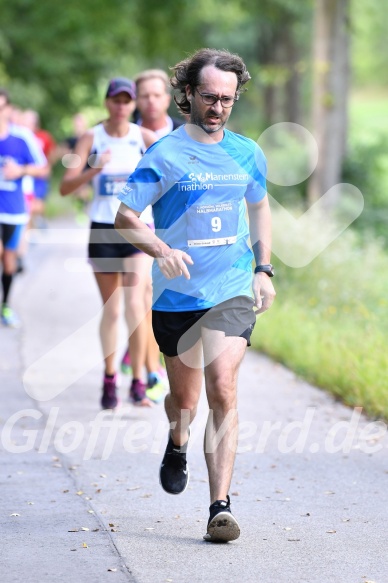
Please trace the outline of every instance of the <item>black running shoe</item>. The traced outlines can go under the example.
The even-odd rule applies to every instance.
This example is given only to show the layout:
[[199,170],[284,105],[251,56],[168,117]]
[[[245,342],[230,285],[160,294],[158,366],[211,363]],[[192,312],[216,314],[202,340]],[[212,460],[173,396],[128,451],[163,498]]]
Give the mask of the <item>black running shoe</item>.
[[160,484],[165,491],[170,494],[179,494],[184,492],[187,487],[189,479],[189,470],[187,465],[186,454],[188,442],[182,446],[175,446],[170,436],[160,468]]
[[230,499],[228,495],[226,500],[216,500],[209,508],[210,515],[207,528],[207,534],[205,534],[203,538],[207,541],[212,542],[226,542],[236,540],[240,535],[240,529],[238,524],[231,512],[230,505]]

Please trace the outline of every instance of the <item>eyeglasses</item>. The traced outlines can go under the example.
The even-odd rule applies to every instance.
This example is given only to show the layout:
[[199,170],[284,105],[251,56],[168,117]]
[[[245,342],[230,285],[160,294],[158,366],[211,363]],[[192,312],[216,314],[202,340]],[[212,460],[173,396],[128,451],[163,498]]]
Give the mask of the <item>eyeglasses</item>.
[[200,93],[197,88],[195,91],[201,96],[202,102],[206,105],[215,105],[219,100],[223,108],[229,108],[233,106],[235,102],[239,99],[239,96],[237,95],[233,97],[231,96],[226,96],[218,97],[214,94]]

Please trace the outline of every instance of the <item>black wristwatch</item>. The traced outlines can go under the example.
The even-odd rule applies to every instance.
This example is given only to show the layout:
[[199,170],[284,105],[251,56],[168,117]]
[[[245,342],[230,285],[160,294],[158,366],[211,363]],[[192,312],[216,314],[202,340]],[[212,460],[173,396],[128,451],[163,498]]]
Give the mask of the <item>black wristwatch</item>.
[[267,274],[270,277],[274,277],[275,273],[272,264],[266,264],[262,265],[258,265],[254,270],[254,274],[262,272]]

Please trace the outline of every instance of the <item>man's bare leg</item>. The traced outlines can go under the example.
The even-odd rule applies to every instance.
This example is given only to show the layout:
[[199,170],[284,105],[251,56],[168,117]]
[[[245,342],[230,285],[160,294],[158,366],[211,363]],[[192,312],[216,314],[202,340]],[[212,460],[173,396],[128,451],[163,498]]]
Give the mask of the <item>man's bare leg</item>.
[[148,303],[147,290],[150,271],[153,259],[143,253],[139,253],[124,259],[125,272],[123,276],[124,293],[125,301],[125,316],[130,334],[129,342],[132,365],[132,370],[133,378],[141,380],[145,363],[148,339],[148,325],[147,314],[152,306]]
[[189,354],[191,367],[178,356],[172,357],[165,357],[166,365],[170,386],[170,391],[165,400],[165,408],[170,424],[169,438],[163,459],[160,468],[160,482],[164,490],[170,494],[181,494],[187,487],[189,480],[189,471],[186,458],[187,446],[189,435],[189,426],[196,413],[202,383],[201,352],[202,344],[200,339],[194,347],[185,353],[186,358]]
[[209,413],[204,442],[205,456],[208,469],[210,496],[209,519],[204,539],[211,542],[225,542],[237,539],[240,535],[240,529],[237,521],[231,511],[228,493],[232,476],[238,436],[237,401],[237,381],[238,371],[246,346],[246,340],[238,337],[225,337],[223,332],[202,328],[205,364],[205,378],[207,395],[209,406]]
[[[245,338],[235,337],[225,337],[223,332],[203,328],[203,344],[206,357],[205,378],[207,395],[209,406],[209,413],[204,442],[205,457],[209,476],[210,498],[211,504],[217,500],[226,500],[231,482],[238,437],[237,393],[237,382],[238,372],[247,344]],[[214,354],[214,360],[210,357]]]
[[[195,417],[201,390],[202,382],[202,344],[199,340],[194,347],[185,353],[182,357],[178,356],[171,357],[165,356],[165,362],[170,388],[170,392],[165,399],[165,408],[167,416],[171,425],[171,436],[175,445],[179,446],[185,444],[188,439],[188,427]],[[188,366],[187,362],[191,362],[192,366]]]

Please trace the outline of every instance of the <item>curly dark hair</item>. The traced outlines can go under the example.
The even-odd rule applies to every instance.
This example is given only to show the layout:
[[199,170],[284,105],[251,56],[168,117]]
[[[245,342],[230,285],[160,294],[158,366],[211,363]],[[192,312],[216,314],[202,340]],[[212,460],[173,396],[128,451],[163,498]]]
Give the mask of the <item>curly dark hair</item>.
[[211,65],[223,71],[236,73],[237,79],[237,96],[245,89],[242,89],[243,85],[249,81],[251,77],[242,59],[238,55],[233,54],[226,50],[221,50],[205,48],[199,50],[192,55],[178,63],[172,69],[175,74],[171,77],[170,82],[173,88],[179,90],[179,94],[173,98],[181,112],[188,115],[192,109],[186,95],[186,86],[189,85],[194,91],[197,86],[201,84],[200,76],[203,68],[207,66]]

